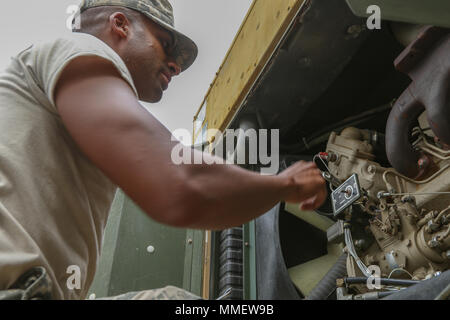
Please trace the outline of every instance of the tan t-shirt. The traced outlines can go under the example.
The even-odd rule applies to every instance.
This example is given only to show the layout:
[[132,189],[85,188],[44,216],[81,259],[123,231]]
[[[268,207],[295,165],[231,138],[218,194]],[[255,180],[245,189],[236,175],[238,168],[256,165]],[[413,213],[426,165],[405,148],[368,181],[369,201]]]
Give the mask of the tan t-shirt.
[[[81,153],[64,127],[53,99],[54,88],[62,71],[73,58],[86,55],[96,55],[111,61],[137,94],[130,73],[122,60],[108,45],[91,35],[77,33],[49,42],[36,44],[12,58],[11,64],[4,72],[0,72],[0,283],[0,291],[9,288],[19,276],[34,266],[45,266],[53,281],[53,298],[75,299],[84,298],[93,279],[100,251],[103,233],[109,209],[117,187]],[[78,267],[81,272],[81,290],[71,289],[77,282],[74,276]]]

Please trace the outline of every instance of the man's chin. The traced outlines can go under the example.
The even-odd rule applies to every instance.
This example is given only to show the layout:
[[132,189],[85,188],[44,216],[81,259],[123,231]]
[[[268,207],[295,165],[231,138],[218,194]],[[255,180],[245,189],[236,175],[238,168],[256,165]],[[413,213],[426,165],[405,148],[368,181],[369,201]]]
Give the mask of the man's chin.
[[159,92],[151,95],[140,95],[139,100],[144,101],[142,102],[153,103],[157,103],[162,100],[163,95],[163,91],[161,89]]

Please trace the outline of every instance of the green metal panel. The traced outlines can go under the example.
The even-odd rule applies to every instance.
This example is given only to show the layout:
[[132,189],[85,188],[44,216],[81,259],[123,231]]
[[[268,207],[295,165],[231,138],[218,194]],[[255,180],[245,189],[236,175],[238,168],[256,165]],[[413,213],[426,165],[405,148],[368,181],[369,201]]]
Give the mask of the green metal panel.
[[184,260],[183,288],[199,296],[203,295],[202,294],[203,255],[204,245],[203,237],[205,233],[203,231],[195,230],[187,230],[186,235],[186,248]]
[[253,220],[243,226],[243,252],[244,262],[243,267],[244,299],[249,300],[257,300],[256,277],[256,252],[255,247],[256,243],[255,238],[255,221]]
[[[194,293],[199,294],[198,288],[201,284],[197,284],[198,280],[195,275],[199,273],[201,278],[201,269],[198,265],[201,258],[202,237],[193,231],[194,237],[192,244],[187,244],[187,237],[192,231],[184,229],[170,227],[156,222],[151,219],[120,190],[113,203],[105,233],[102,253],[97,271],[90,293],[95,293],[96,297],[112,296],[126,292],[152,289],[172,285],[190,290],[194,288]],[[185,266],[192,269],[190,278],[194,280],[184,287]],[[186,253],[191,257],[187,266],[185,256]]]
[[378,5],[381,10],[381,18],[384,20],[390,20],[417,24],[436,25],[434,26],[450,27],[450,0],[346,0],[352,10],[357,16],[366,17],[368,16],[367,9],[370,5]]
[[104,297],[109,296],[109,287],[113,264],[116,246],[115,245],[118,235],[120,224],[120,219],[122,215],[124,200],[125,202],[125,196],[123,192],[117,192],[110,211],[108,221],[105,230],[105,235],[103,240],[102,253],[94,280],[93,284],[91,286],[89,294],[95,293],[96,297]]

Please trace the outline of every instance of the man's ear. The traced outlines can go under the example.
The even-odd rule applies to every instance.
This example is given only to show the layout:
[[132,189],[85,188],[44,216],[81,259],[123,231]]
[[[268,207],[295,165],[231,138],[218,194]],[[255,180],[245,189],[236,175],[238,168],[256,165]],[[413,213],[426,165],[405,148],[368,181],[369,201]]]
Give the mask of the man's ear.
[[110,27],[114,34],[118,35],[121,38],[127,38],[129,34],[130,24],[130,22],[127,17],[123,13],[119,12],[114,12],[109,18]]

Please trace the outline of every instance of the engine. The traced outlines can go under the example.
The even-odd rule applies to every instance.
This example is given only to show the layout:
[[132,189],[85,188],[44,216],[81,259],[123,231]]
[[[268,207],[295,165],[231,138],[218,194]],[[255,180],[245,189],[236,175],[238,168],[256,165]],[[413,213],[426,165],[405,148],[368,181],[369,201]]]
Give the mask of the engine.
[[[435,138],[425,133],[423,129],[417,127],[412,131],[416,140],[413,146],[428,156],[433,164],[433,170],[421,180],[415,180],[398,173],[395,169],[379,165],[374,151],[380,143],[380,133],[346,127],[340,134],[332,133],[328,142],[326,155],[329,171],[336,182],[344,181],[353,174],[357,173],[362,193],[360,200],[353,205],[344,218],[351,223],[353,229],[360,228],[360,230],[351,230],[359,237],[354,237],[354,246],[364,266],[379,266],[382,278],[405,278],[415,280],[427,279],[449,268],[450,264],[450,197],[450,152],[437,142]],[[350,254],[346,265],[349,278],[360,275],[364,272],[357,266],[357,259]]]
[[339,291],[338,298],[345,298],[349,290],[358,295],[370,294],[375,289],[359,279],[370,279],[374,273],[392,290],[397,290],[437,276],[450,268],[450,129],[448,82],[450,35],[439,29],[428,27],[397,59],[394,64],[398,70],[409,75],[413,82],[395,102],[388,118],[385,133],[349,127],[339,132],[331,132],[325,151],[315,156],[323,165],[324,177],[329,181],[334,218],[338,222],[326,232],[330,242],[344,242],[347,255],[346,269],[347,279],[355,280],[340,285],[348,291]]

